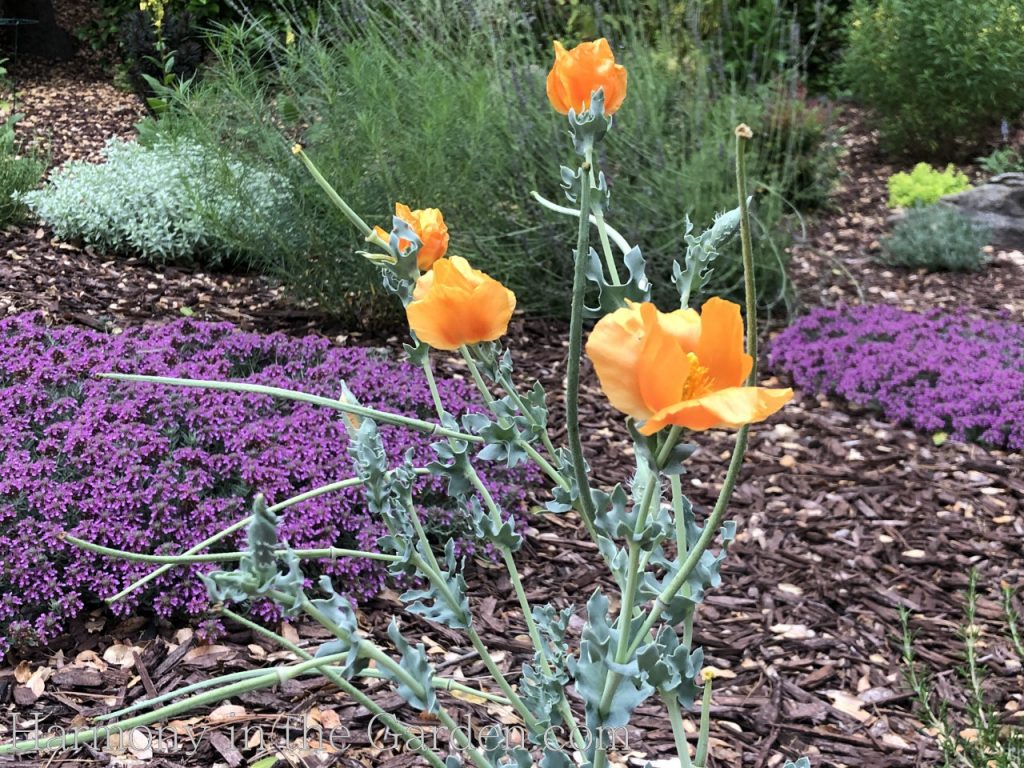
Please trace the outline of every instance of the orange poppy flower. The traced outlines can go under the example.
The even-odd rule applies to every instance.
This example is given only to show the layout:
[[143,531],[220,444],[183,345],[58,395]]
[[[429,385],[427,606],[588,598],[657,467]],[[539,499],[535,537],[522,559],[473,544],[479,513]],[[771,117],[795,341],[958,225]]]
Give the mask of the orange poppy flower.
[[[417,263],[420,270],[425,272],[430,269],[434,262],[445,255],[449,242],[448,229],[439,210],[434,208],[411,210],[406,205],[395,202],[395,216],[405,221],[421,240],[421,245],[417,253]],[[387,243],[391,235],[380,227],[375,227],[374,232]],[[410,244],[409,240],[399,239],[399,248],[404,251]]]
[[743,325],[739,305],[714,297],[705,303],[699,316],[692,308],[662,314],[652,303],[633,304],[602,317],[587,341],[586,350],[594,365],[602,388],[614,407],[642,423],[638,431],[648,436],[671,424],[696,431],[722,427],[736,427],[760,421],[781,409],[792,397],[792,390],[743,386],[753,364],[743,347]]
[[437,259],[430,271],[423,274],[416,283],[412,300],[406,308],[408,322],[412,330],[420,340],[436,349],[452,351],[463,345],[495,340],[505,334],[516,303],[515,295],[496,280],[481,271],[471,268],[465,258],[454,256],[448,259]]
[[583,43],[568,51],[557,40],[554,44],[555,62],[547,77],[546,87],[548,98],[555,110],[562,114],[568,114],[571,107],[577,114],[588,108],[592,94],[599,88],[603,89],[606,115],[611,115],[618,110],[625,98],[627,87],[627,73],[624,67],[615,63],[614,55],[607,40],[603,38],[593,42]]

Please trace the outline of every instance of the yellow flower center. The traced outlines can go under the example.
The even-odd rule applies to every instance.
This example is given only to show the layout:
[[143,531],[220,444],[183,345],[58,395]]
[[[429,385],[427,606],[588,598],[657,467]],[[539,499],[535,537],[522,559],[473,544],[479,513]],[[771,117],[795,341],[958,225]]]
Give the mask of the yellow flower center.
[[691,368],[682,389],[682,400],[689,400],[698,398],[712,389],[713,381],[709,373],[708,368],[701,364],[696,354],[690,351],[686,355]]

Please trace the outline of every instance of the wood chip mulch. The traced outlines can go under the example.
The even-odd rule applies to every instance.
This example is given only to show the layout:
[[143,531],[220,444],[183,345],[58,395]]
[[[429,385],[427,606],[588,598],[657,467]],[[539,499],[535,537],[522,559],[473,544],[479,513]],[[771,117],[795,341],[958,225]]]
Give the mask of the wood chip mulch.
[[[1004,636],[998,584],[1021,587],[1024,483],[1020,456],[952,442],[936,448],[929,438],[884,421],[879,415],[800,392],[784,413],[754,430],[746,465],[731,508],[741,530],[723,568],[723,585],[709,596],[699,615],[697,639],[720,674],[716,685],[711,766],[779,766],[781,756],[809,755],[814,766],[926,767],[942,763],[933,740],[923,732],[899,663],[899,611],[911,610],[919,655],[936,673],[936,692],[955,714],[962,714],[965,688],[954,669],[962,663],[961,625],[968,571],[978,569],[986,696],[1009,723],[1024,704],[1024,678]],[[291,305],[279,287],[262,278],[165,270],[53,241],[46,230],[29,228],[0,234],[0,315],[39,309],[55,322],[107,328],[180,317],[183,309],[202,319],[228,319],[248,329],[335,332],[311,308]],[[40,727],[77,727],[111,707],[217,674],[254,668],[281,657],[265,642],[243,630],[204,646],[191,630],[155,625],[144,617],[123,623],[95,611],[77,633],[0,671],[0,739],[16,714],[23,721],[38,713]],[[143,745],[119,750],[104,742],[42,758],[49,765],[239,766],[285,747],[279,765],[405,767],[418,761],[383,742],[366,712],[313,679],[238,698],[174,722],[178,749],[148,752]],[[878,161],[875,141],[854,109],[846,112],[846,175],[832,212],[811,223],[808,239],[793,249],[793,274],[805,306],[866,299],[909,307],[967,306],[981,314],[1020,313],[1024,307],[1024,269],[1015,254],[999,254],[983,280],[876,268],[870,257],[885,226],[884,177],[892,170]],[[533,514],[519,560],[531,601],[582,606],[597,585],[610,586],[592,544],[582,539],[574,517]],[[505,669],[517,669],[529,656],[524,627],[507,575],[479,562],[470,571],[470,587],[487,640]],[[588,452],[599,483],[627,480],[632,451],[616,414],[611,412],[588,370],[583,396]],[[560,390],[565,372],[564,328],[559,323],[516,323],[509,337],[520,377],[541,379],[551,394]],[[474,681],[483,669],[459,634],[417,619],[405,619],[410,636],[422,638],[442,673]],[[700,514],[714,502],[732,443],[729,434],[710,433],[683,480]],[[672,755],[672,736],[661,707],[644,705],[616,762],[634,765]],[[295,742],[302,717],[326,729],[345,727],[338,750],[304,749]],[[398,598],[388,591],[362,609],[364,628],[380,641]],[[508,712],[449,698],[462,723],[473,709],[475,724],[504,722]],[[433,726],[380,685],[369,685],[387,709],[429,731]],[[110,109],[95,137],[127,130],[121,107]],[[311,649],[324,639],[319,629],[305,625],[283,629]],[[262,748],[239,735],[259,725],[274,742]],[[465,372],[456,359],[442,365],[457,376]]]

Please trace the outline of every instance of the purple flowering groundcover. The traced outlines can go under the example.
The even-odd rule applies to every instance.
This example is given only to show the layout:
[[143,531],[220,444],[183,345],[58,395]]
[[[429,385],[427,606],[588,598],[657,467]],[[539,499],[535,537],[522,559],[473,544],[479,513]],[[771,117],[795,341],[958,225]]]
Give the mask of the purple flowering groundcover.
[[883,305],[817,309],[792,324],[775,339],[769,356],[774,366],[791,374],[798,388],[835,394],[853,403],[880,409],[888,418],[929,432],[946,431],[954,438],[1014,450],[1024,450],[1024,326],[1017,322],[974,318],[963,312],[952,313],[939,311],[918,314]]
[[[174,555],[247,515],[255,493],[263,493],[271,504],[311,489],[353,476],[345,429],[335,410],[255,395],[108,381],[94,377],[102,371],[252,382],[337,398],[342,378],[364,405],[420,418],[435,418],[429,390],[421,370],[366,348],[338,348],[323,338],[241,333],[229,325],[185,320],[108,335],[72,326],[48,328],[39,315],[28,314],[0,321],[0,660],[12,648],[49,643],[67,627],[68,620],[152,570],[152,565],[109,559],[71,547],[59,538],[63,531],[113,548]],[[361,489],[351,488],[298,503],[282,513],[283,537],[294,548],[352,547],[371,550],[384,527],[366,511]],[[114,607],[122,615],[143,607],[161,617],[201,615],[208,606],[204,587],[189,569],[177,567]],[[460,512],[447,506],[443,479],[425,476],[417,493],[421,511],[440,539],[455,536],[463,553],[471,552],[475,543],[461,536]],[[317,565],[334,577],[338,588],[357,598],[372,596],[386,578],[380,563],[341,559]],[[398,427],[381,426],[384,444],[393,458],[412,446],[418,465],[435,459],[428,438]],[[510,510],[522,503],[529,476],[490,465],[488,486]],[[447,409],[457,416],[480,409],[468,383],[444,380],[438,384]],[[237,549],[244,532],[212,551]]]

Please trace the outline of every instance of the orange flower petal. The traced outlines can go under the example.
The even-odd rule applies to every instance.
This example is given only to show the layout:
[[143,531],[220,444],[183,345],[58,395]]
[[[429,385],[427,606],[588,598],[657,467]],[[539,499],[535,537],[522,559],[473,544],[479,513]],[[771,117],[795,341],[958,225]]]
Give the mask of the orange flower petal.
[[568,52],[557,40],[554,44],[555,62],[547,77],[546,90],[550,102],[559,113],[566,114],[572,109],[578,113],[588,108],[593,92],[599,88],[603,89],[605,100],[605,114],[610,115],[617,111],[625,99],[627,87],[627,73],[624,67],[615,63],[614,55],[606,39],[602,38],[594,42],[582,43]]
[[587,341],[586,352],[593,364],[602,388],[614,408],[639,420],[647,418],[654,412],[646,405],[640,387],[638,373],[639,363],[643,349],[643,325],[639,304],[632,304],[602,317],[595,326]]
[[420,340],[434,348],[452,351],[463,345],[495,340],[505,334],[516,304],[514,294],[497,281],[480,271],[473,269],[465,259],[456,256],[435,262],[431,271],[423,274],[414,288],[413,299],[406,309],[410,327]]
[[720,427],[734,428],[761,421],[775,413],[791,400],[793,395],[792,389],[775,389],[759,387],[733,387],[712,392],[697,399],[677,403],[654,414],[639,430],[641,434],[650,435],[669,425],[679,426],[695,431],[699,431]]
[[683,388],[689,376],[691,364],[674,337],[665,332],[659,321],[659,313],[652,303],[640,304],[644,333],[643,348],[637,368],[640,389],[645,405],[650,411],[655,412],[681,401]]
[[697,357],[708,372],[716,388],[736,387],[743,383],[752,366],[752,359],[744,353],[743,343],[744,327],[739,305],[713,296],[701,308],[701,334],[696,350]]

